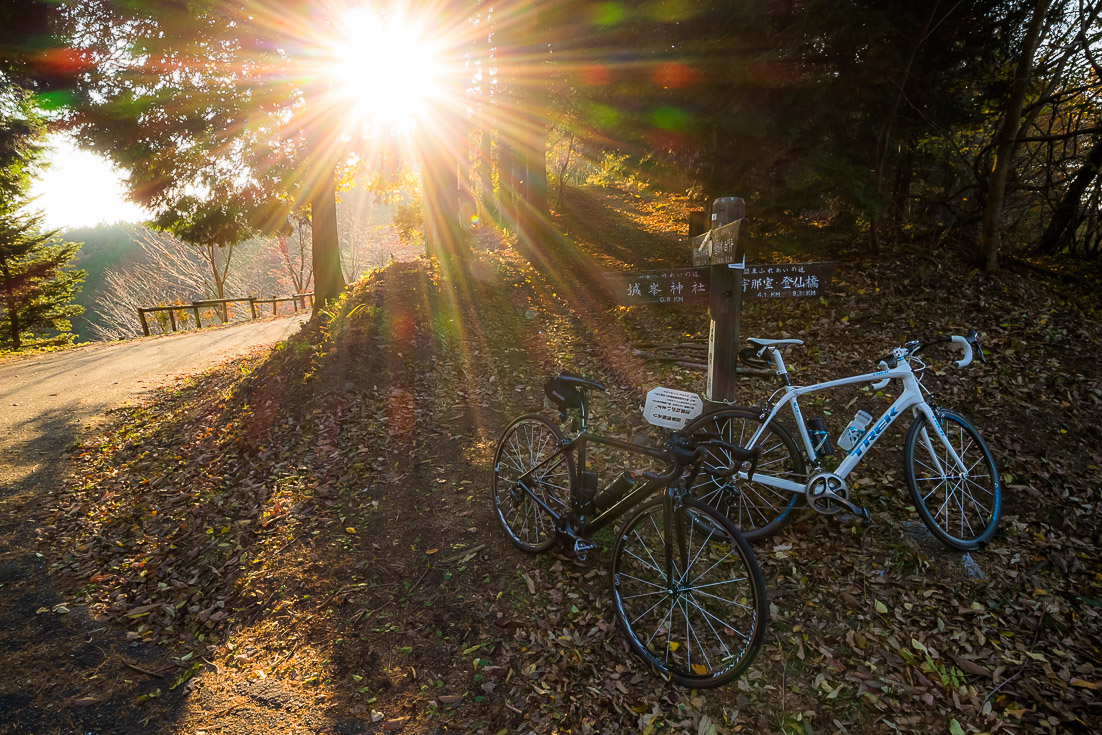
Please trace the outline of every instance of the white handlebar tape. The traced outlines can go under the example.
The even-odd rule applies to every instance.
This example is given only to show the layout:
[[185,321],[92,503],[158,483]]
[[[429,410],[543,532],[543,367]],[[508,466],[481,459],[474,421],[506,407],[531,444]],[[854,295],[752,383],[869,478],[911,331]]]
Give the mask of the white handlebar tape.
[[973,351],[971,346],[968,341],[964,337],[957,335],[953,335],[950,340],[961,349],[963,353],[963,358],[954,364],[959,368],[967,367],[971,362],[973,358]]

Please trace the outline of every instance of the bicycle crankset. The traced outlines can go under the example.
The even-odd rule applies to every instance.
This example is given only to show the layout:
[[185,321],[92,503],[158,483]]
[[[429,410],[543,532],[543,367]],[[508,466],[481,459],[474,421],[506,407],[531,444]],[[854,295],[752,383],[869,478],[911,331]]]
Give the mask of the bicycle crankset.
[[572,522],[566,520],[557,531],[560,537],[561,543],[561,548],[567,555],[571,555],[581,562],[585,562],[589,551],[597,549],[597,545],[589,540],[578,535]]
[[849,490],[844,480],[832,473],[819,473],[811,478],[805,488],[805,492],[808,504],[816,512],[825,515],[835,515],[844,508],[854,515],[867,522],[869,518],[867,511],[849,500]]

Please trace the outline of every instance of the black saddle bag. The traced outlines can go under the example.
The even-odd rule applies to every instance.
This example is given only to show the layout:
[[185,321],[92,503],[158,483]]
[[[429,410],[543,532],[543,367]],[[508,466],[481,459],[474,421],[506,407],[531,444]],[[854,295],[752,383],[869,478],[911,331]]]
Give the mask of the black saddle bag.
[[561,411],[580,408],[582,404],[582,391],[575,385],[567,382],[560,376],[555,376],[545,383],[544,389],[547,396]]

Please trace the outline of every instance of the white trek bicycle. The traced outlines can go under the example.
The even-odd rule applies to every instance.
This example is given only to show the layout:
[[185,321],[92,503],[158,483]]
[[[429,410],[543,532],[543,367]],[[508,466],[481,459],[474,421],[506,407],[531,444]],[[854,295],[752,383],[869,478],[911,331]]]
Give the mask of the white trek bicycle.
[[[800,494],[815,512],[830,516],[844,509],[868,521],[867,511],[852,502],[846,479],[886,429],[909,411],[915,417],[904,442],[904,471],[914,505],[927,527],[947,546],[961,551],[974,549],[990,540],[995,533],[1001,510],[999,477],[993,456],[977,430],[962,415],[934,406],[924,395],[932,397],[921,381],[926,365],[917,355],[932,344],[950,343],[964,353],[955,366],[963,368],[972,362],[974,352],[986,363],[974,329],[965,336],[944,337],[927,342],[911,341],[881,359],[879,371],[802,387],[792,386],[781,353],[782,347],[803,344],[799,339],[748,339],[754,347],[742,350],[739,357],[754,366],[771,365],[783,383],[765,408],[729,407],[700,416],[683,430],[696,438],[714,438],[761,453],[751,480],[743,470],[726,478],[701,474],[692,488],[695,496],[722,512],[749,540],[770,536],[792,521]],[[804,420],[797,398],[813,392],[866,382],[878,391],[894,380],[902,381],[903,392],[876,422],[856,420],[845,430],[849,435],[848,452],[833,471],[823,471],[823,456],[834,453],[821,419]],[[785,405],[791,408],[802,447],[777,417]],[[733,466],[732,458],[719,455],[709,459],[716,466]]]

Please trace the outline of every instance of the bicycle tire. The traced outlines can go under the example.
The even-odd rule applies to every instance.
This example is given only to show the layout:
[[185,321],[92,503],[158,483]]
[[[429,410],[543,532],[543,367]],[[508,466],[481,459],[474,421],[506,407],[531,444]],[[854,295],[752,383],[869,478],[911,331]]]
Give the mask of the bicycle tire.
[[[526,492],[515,486],[515,480],[561,448],[564,435],[551,420],[539,414],[526,414],[517,418],[506,427],[496,449],[492,474],[491,497],[494,513],[509,538],[517,546],[530,554],[548,550],[557,541],[554,518]],[[560,516],[568,514],[574,491],[574,466],[572,454],[567,452],[537,475],[533,492]]]
[[[944,433],[970,472],[966,478],[938,468],[950,466],[953,461],[941,441],[921,430],[928,426],[926,417],[920,414],[913,422],[905,439],[904,452],[904,470],[913,503],[925,525],[945,545],[958,551],[971,551],[987,543],[996,532],[1001,512],[1001,489],[997,469],[992,454],[979,433],[964,417],[954,412],[939,410],[935,414]],[[971,472],[982,463],[981,473]],[[954,509],[959,511],[959,524],[954,514]],[[959,526],[959,536],[952,529]]]
[[[797,513],[797,505],[800,495],[776,489],[755,481],[733,478],[717,478],[702,471],[690,489],[694,497],[716,508],[750,541],[771,537],[789,524]],[[782,423],[775,420],[770,423],[758,444],[763,450],[758,462],[756,474],[780,477],[802,484],[807,481],[806,458],[789,431]],[[743,407],[731,407],[704,414],[689,424],[684,431],[699,441],[713,435],[736,446],[745,446],[762,422],[759,410]],[[709,450],[704,462],[729,467],[731,458],[724,458],[722,451]]]
[[[683,686],[693,688],[710,688],[725,685],[745,673],[762,646],[768,621],[768,605],[765,581],[750,545],[725,516],[709,506],[688,496],[675,502],[673,517],[667,525],[663,497],[645,504],[626,521],[615,542],[610,571],[610,581],[617,620],[633,651],[661,674]],[[677,545],[673,550],[674,574],[663,572],[665,552],[667,538]]]

